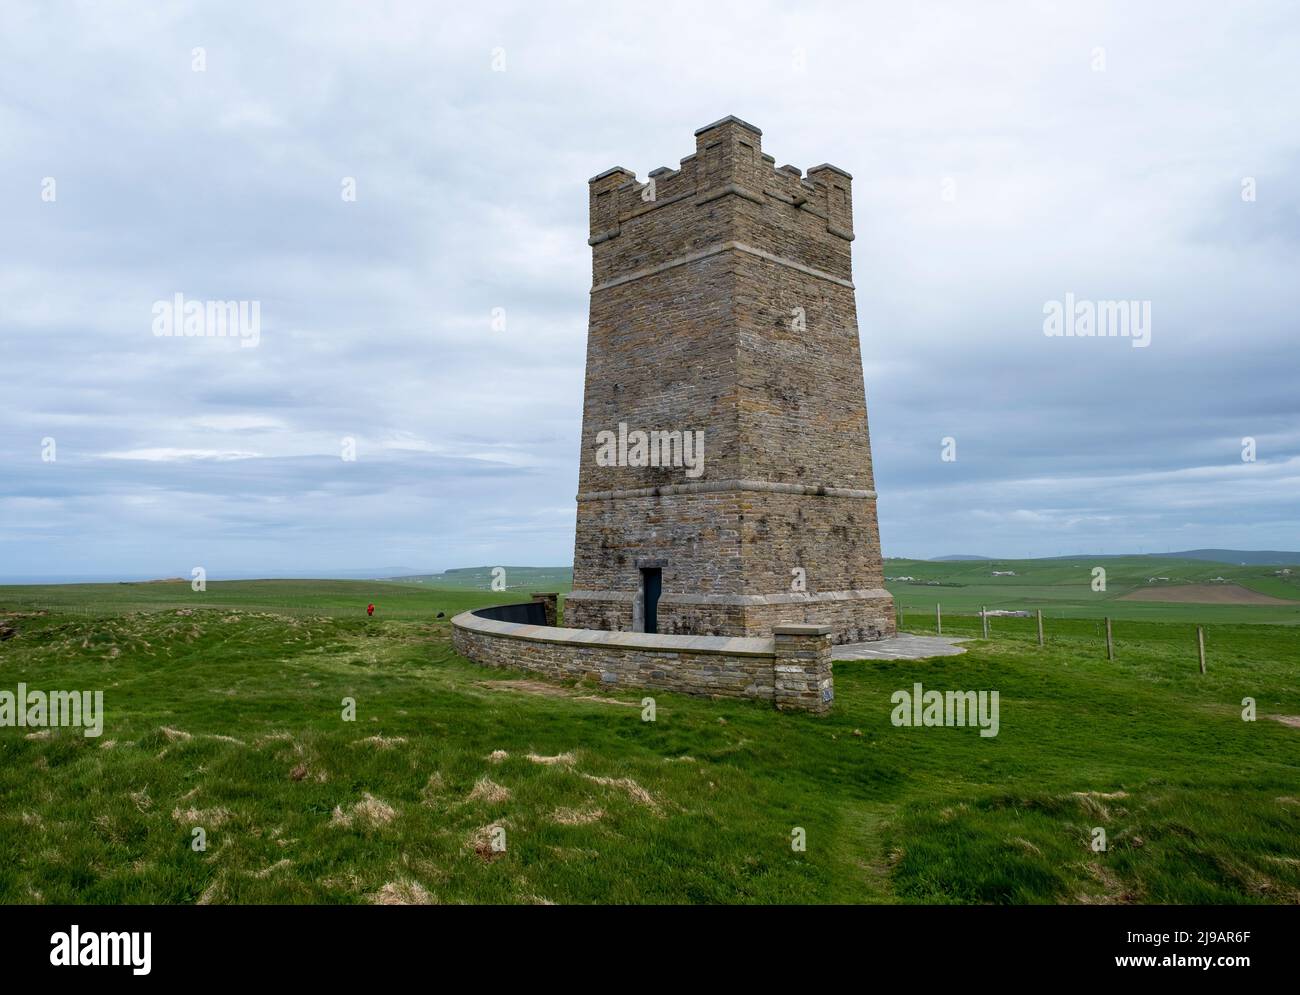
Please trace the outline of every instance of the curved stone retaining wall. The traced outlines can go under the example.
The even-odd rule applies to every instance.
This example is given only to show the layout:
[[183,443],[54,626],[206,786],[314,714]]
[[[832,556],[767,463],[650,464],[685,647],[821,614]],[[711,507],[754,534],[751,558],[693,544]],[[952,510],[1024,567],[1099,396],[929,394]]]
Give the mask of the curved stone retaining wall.
[[829,711],[834,697],[831,661],[831,626],[781,625],[770,638],[665,635],[523,624],[484,617],[470,611],[452,618],[453,642],[459,653],[483,665],[527,669],[553,678],[592,679],[609,686],[665,690],[698,695],[758,699],[772,702],[777,708],[822,713]]

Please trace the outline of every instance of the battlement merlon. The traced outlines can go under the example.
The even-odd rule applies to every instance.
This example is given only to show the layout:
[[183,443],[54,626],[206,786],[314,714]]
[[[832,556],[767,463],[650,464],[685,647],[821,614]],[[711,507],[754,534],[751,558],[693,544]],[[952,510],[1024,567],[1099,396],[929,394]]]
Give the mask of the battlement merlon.
[[731,115],[695,131],[696,151],[681,160],[677,171],[663,166],[648,172],[648,183],[639,183],[634,172],[621,166],[608,169],[589,180],[590,216],[590,245],[595,246],[618,236],[623,225],[656,209],[689,199],[698,207],[722,197],[734,195],[761,205],[780,201],[825,220],[826,231],[844,241],[853,241],[851,173],[826,163],[809,169],[805,178],[797,167],[786,165],[776,169],[774,158],[762,153],[760,128]]

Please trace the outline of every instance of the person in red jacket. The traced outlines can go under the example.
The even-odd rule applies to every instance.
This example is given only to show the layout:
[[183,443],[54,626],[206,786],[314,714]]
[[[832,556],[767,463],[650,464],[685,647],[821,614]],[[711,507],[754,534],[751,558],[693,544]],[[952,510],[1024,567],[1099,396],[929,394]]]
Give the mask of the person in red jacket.
[[374,603],[369,603],[367,607],[367,616],[373,616],[375,611],[375,607]]

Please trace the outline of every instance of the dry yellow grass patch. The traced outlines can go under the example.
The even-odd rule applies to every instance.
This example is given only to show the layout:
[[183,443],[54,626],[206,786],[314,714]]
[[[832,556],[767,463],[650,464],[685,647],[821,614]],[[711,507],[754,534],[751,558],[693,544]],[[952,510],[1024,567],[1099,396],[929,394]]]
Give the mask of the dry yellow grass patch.
[[1025,850],[1024,851],[1036,856],[1042,856],[1042,852],[1040,848],[1030,841],[1022,837],[1014,837],[1007,841]]
[[490,762],[495,763],[500,763],[507,759],[509,755],[507,751],[498,749],[489,754],[486,759]]
[[508,820],[502,819],[474,830],[467,839],[466,845],[486,861],[492,861],[505,855],[505,849],[495,849],[494,843],[499,835],[498,831],[504,832],[508,824]]
[[635,701],[627,701],[595,695],[579,695],[573,700],[580,701],[585,701],[634,708],[641,708],[640,702]]
[[477,781],[467,797],[468,801],[485,801],[491,803],[498,803],[508,801],[511,795],[509,789],[492,781],[485,776]]
[[556,809],[550,818],[556,823],[562,825],[588,825],[601,819],[605,813],[601,808],[584,810],[560,807]]
[[225,881],[224,874],[218,874],[210,884],[205,888],[196,901],[196,905],[210,905],[225,899]]
[[364,745],[371,746],[379,750],[387,750],[406,743],[407,739],[401,736],[387,737],[380,735],[375,735],[352,743],[353,746]]
[[582,776],[589,781],[605,786],[618,788],[626,792],[633,800],[650,808],[657,814],[661,813],[660,805],[650,793],[631,778],[621,778],[601,777],[584,773]]
[[421,792],[422,803],[426,805],[431,805],[435,804],[437,797],[445,788],[445,784],[440,772],[435,772],[429,776],[428,780]]
[[222,806],[204,810],[196,808],[190,808],[184,811],[178,807],[172,811],[172,818],[179,823],[210,829],[221,826],[231,818],[231,812]]
[[572,765],[576,760],[576,755],[571,751],[552,756],[544,756],[530,753],[525,756],[529,761],[537,764],[550,765]]
[[104,837],[112,842],[117,843],[122,842],[123,838],[121,833],[117,830],[114,818],[108,814],[100,814],[94,818],[93,822],[96,827]]
[[421,884],[408,878],[386,883],[371,898],[371,903],[377,905],[428,905],[435,904],[433,897]]
[[1071,795],[1085,811],[1103,819],[1110,817],[1110,808],[1104,803],[1111,801],[1128,797],[1128,793],[1122,790],[1113,792],[1085,791],[1072,792]]
[[277,742],[293,742],[293,735],[286,731],[280,731],[263,735],[254,740],[254,746],[260,747]]
[[160,728],[161,734],[171,743],[188,741],[193,738],[191,734],[185,731],[178,729],[164,726]]
[[501,680],[497,681],[483,681],[475,682],[476,686],[491,690],[505,690],[551,697],[567,697],[571,695],[569,689],[561,686],[534,680]]
[[292,866],[292,862],[288,858],[284,858],[258,871],[252,872],[251,876],[258,879],[264,879],[268,877],[277,870]]
[[1125,893],[1121,880],[1112,872],[1097,862],[1091,862],[1086,865],[1086,869],[1099,883],[1102,887],[1103,891],[1099,894],[1082,893],[1076,896],[1075,901],[1080,904],[1097,905],[1110,905],[1126,903],[1131,898]]
[[139,812],[143,813],[152,806],[153,802],[149,795],[147,786],[137,791],[128,793],[130,799]]
[[25,734],[24,738],[27,740],[47,740],[53,738],[54,734],[53,730],[47,728],[36,732]]
[[358,873],[351,870],[346,872],[321,878],[319,883],[328,889],[344,891],[355,894],[362,892],[364,885]]
[[385,802],[365,791],[361,801],[353,805],[349,811],[345,812],[340,805],[333,810],[330,825],[347,828],[355,824],[376,827],[392,822],[397,816],[397,811]]

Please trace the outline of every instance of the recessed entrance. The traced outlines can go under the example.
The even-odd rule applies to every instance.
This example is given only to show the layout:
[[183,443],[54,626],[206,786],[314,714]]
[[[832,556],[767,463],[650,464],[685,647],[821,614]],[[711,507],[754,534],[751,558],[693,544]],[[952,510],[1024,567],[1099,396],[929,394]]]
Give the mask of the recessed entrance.
[[643,612],[644,626],[643,631],[647,633],[657,633],[657,607],[661,592],[662,568],[641,568]]

